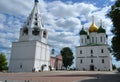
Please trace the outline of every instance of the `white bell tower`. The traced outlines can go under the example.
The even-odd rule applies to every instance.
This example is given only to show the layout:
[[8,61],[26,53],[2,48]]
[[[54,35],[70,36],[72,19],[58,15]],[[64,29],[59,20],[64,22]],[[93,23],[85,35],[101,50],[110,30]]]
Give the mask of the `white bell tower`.
[[48,39],[47,30],[44,29],[44,24],[43,24],[41,16],[39,11],[38,4],[38,0],[35,0],[35,2],[34,7],[32,11],[27,19],[27,20],[24,24],[23,28],[20,29],[20,34],[19,41],[30,41],[35,40],[45,43],[47,43],[47,37]]
[[33,9],[23,26],[24,27],[20,29],[20,34],[19,41],[17,42],[13,42],[12,45],[11,56],[9,68],[9,72],[23,72],[40,71],[45,71],[43,70],[47,71],[49,70],[50,60],[50,48],[48,44],[47,43],[48,35],[47,31],[44,27],[44,24],[43,24],[41,16],[39,11],[38,4],[38,0],[35,0],[34,4],[34,8]]

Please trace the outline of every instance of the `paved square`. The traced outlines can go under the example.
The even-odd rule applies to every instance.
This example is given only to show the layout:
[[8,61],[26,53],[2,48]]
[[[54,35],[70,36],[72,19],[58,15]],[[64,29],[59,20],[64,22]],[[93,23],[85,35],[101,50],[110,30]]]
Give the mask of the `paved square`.
[[47,72],[31,73],[0,73],[0,81],[3,82],[120,82],[120,74],[115,72],[100,72],[84,71],[53,71],[51,72]]

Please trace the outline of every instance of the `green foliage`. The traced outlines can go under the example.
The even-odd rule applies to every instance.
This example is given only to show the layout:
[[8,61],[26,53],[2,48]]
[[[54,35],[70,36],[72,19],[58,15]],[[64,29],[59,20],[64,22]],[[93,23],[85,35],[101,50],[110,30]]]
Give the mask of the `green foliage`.
[[112,64],[112,69],[115,70],[116,69],[116,65]]
[[64,47],[61,51],[61,53],[63,60],[63,66],[67,68],[66,69],[73,64],[73,60],[74,58],[72,50],[68,47]]
[[116,0],[115,4],[111,7],[111,10],[108,14],[108,15],[111,19],[113,23],[113,27],[114,26],[112,30],[112,32],[114,35],[114,37],[112,39],[112,44],[113,54],[116,58],[116,60],[120,61],[120,0]]
[[120,72],[120,67],[116,69],[118,70],[116,71]]
[[6,57],[4,53],[0,53],[0,71],[7,70],[8,69],[7,64],[8,64],[7,61]]

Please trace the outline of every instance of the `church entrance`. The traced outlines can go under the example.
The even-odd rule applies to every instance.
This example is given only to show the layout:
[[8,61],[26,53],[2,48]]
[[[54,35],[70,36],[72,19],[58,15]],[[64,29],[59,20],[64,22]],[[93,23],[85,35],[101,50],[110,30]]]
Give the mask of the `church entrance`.
[[90,65],[90,71],[94,71],[94,65]]

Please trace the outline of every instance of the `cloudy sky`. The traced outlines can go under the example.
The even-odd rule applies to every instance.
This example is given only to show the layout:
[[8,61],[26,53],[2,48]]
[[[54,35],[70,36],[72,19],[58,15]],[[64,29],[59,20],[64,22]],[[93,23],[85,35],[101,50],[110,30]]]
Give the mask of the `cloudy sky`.
[[[104,27],[107,31],[107,33],[109,37],[109,42],[107,42],[111,45],[110,41],[113,35],[112,34],[110,31],[111,27],[112,29],[112,24],[111,20],[105,15],[110,11],[110,7],[113,3],[114,5],[115,0],[39,0],[39,7],[45,26],[49,33],[49,37],[48,42],[56,51],[56,53],[59,53],[62,48],[67,46],[71,48],[73,51],[74,53],[75,49],[75,46],[79,46],[80,45],[79,40],[79,34],[78,34],[81,29],[82,26],[80,25],[84,24],[86,30],[90,27],[91,23],[91,17],[94,16],[96,25],[99,27],[100,25],[100,20],[102,19]],[[32,9],[34,4],[34,0],[0,0],[0,52],[4,52],[7,56],[8,60],[10,58],[11,48],[11,43],[18,40],[19,36],[19,29],[22,28],[23,24],[27,17],[30,13]],[[117,65],[118,66],[120,66],[119,62],[117,62],[116,63],[115,58],[112,58],[113,63]]]

